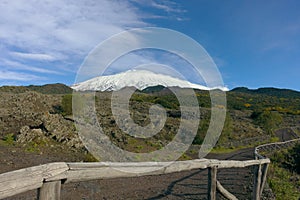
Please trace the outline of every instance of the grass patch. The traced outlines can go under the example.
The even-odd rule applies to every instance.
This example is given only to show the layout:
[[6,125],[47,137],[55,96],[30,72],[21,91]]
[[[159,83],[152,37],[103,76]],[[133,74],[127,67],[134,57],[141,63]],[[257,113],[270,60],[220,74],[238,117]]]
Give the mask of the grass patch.
[[1,141],[0,139],[0,143],[4,145],[10,146],[15,144],[15,138],[14,134],[7,134]]
[[280,142],[279,141],[281,140],[277,137],[273,137],[270,139],[270,143]]
[[30,142],[26,145],[26,147],[25,151],[28,152],[32,153],[36,152],[40,152],[39,144],[35,142],[32,141]]
[[[226,147],[222,146],[222,145],[214,147],[211,152],[212,153],[221,153],[219,154],[225,153],[229,153],[242,149],[254,147],[264,144],[271,143],[279,142],[280,141],[278,137],[272,137],[269,139],[261,142],[251,143],[247,145],[236,146]],[[262,153],[261,151],[260,153]]]
[[92,154],[88,152],[85,156],[84,161],[85,162],[99,162],[99,160],[92,155]]
[[[210,152],[210,153],[221,154],[226,153],[230,153],[238,150],[243,148],[243,147],[237,147],[227,148],[220,146],[213,148]],[[244,149],[245,148],[247,147],[244,147]]]
[[25,147],[26,147],[25,151],[28,152],[32,153],[37,152],[41,153],[41,149],[48,146],[49,144],[47,146],[48,141],[42,140],[34,140],[36,141],[31,141],[27,143]]
[[139,145],[138,144],[135,148],[138,150],[142,150],[144,147],[145,146]]
[[188,155],[185,153],[183,153],[178,160],[181,161],[188,160],[192,160],[192,158]]
[[300,192],[298,188],[300,187],[300,182],[299,180],[300,176],[283,168],[278,166],[276,163],[272,163],[270,166],[268,174],[268,181],[269,185],[274,193],[275,193],[276,199],[281,199],[298,200],[300,196]]
[[293,199],[298,200],[300,196],[300,159],[299,155],[300,149],[300,144],[298,144],[293,147],[288,149],[283,149],[274,153],[271,157],[271,163],[268,174],[268,182],[276,197],[276,199]]

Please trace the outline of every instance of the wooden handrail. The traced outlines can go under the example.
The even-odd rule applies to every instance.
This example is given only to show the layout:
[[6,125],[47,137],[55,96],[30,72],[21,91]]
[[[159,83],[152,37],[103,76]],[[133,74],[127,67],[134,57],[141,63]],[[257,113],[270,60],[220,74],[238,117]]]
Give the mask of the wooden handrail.
[[[203,159],[197,159],[195,160],[168,162],[133,162],[121,163],[107,162],[85,163],[66,163],[62,162],[58,163],[52,163],[18,170],[1,174],[0,175],[0,199],[12,196],[24,192],[35,189],[39,189],[39,199],[49,199],[48,196],[55,196],[55,200],[59,198],[60,189],[60,185],[64,179],[63,183],[76,182],[98,179],[104,179],[120,177],[128,177],[163,174],[190,170],[195,169],[203,169],[207,168],[211,169],[232,168],[239,168],[257,165],[259,166],[270,163],[269,159],[252,160],[242,161],[225,160]],[[216,178],[211,180],[215,182],[208,183],[210,184],[217,185]],[[214,172],[215,170],[209,170]],[[219,184],[219,189],[221,188]]]
[[17,194],[35,189],[42,187],[46,179],[60,174],[65,172],[69,170],[67,163],[62,162],[60,163],[53,163],[37,166],[22,169],[5,173],[0,175],[0,199],[12,196]]
[[266,157],[262,155],[259,152],[261,149],[274,146],[283,146],[290,143],[295,143],[300,142],[300,138],[295,138],[297,139],[287,140],[289,141],[278,142],[263,144],[256,147],[255,148],[255,153],[254,151],[256,159],[263,159]]

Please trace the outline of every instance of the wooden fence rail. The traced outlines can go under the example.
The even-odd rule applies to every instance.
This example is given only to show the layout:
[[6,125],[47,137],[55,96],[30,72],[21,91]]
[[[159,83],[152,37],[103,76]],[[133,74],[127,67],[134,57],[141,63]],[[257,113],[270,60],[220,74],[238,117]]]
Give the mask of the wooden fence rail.
[[224,168],[241,168],[251,166],[256,166],[254,194],[254,199],[260,199],[266,177],[267,167],[271,160],[267,159],[241,161],[225,160],[202,159],[197,159],[197,160],[166,162],[140,162],[118,163],[108,162],[86,163],[67,163],[61,162],[57,163],[53,163],[27,168],[5,173],[0,175],[0,199],[12,196],[24,192],[36,189],[38,189],[38,199],[43,200],[56,199],[60,199],[61,184],[99,179],[105,179],[121,177],[132,177],[150,175],[155,175],[197,169],[204,169],[208,168],[208,189],[207,193],[208,199],[216,199],[216,191],[218,190],[221,194],[229,199],[237,199],[236,197],[225,189],[217,179],[217,170]]
[[300,142],[300,138],[295,138],[297,139],[294,139],[282,142],[277,142],[264,144],[260,145],[255,148],[255,155],[256,159],[263,159],[266,157],[262,155],[261,156],[261,152],[266,151],[270,151],[279,150],[283,148],[287,148],[292,146]]

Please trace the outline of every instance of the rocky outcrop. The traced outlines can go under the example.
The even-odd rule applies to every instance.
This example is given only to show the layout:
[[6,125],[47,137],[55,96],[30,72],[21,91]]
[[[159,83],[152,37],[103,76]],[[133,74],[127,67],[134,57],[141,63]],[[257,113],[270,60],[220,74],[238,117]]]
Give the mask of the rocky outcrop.
[[12,133],[17,136],[17,142],[24,143],[39,140],[46,141],[50,139],[60,143],[66,144],[68,147],[83,148],[83,146],[76,132],[74,124],[71,120],[65,118],[54,110],[61,102],[62,95],[48,95],[30,91],[26,91],[22,93],[1,92],[0,105],[0,138],[8,134]]
[[0,137],[10,133],[17,134],[23,126],[38,127],[42,122],[42,116],[47,112],[51,113],[55,112],[53,106],[59,104],[61,100],[61,96],[57,95],[44,95],[34,92],[28,91],[30,92],[18,93],[1,92],[0,105]]
[[47,113],[47,114],[43,116],[42,120],[45,133],[53,139],[59,142],[66,144],[71,147],[80,148],[84,147],[83,146],[80,139],[77,134],[75,125],[73,121],[66,119],[61,115],[59,114],[51,114]]
[[63,144],[70,147],[78,148],[82,148],[84,147],[79,137],[78,136],[73,122],[65,119],[59,114],[52,114],[48,113],[42,116],[41,117],[39,126],[28,126],[28,125],[21,127],[21,128],[17,137],[17,141],[20,143],[27,143],[33,141],[46,141],[50,139]]
[[23,126],[20,130],[20,134],[18,136],[17,140],[21,143],[26,143],[34,141],[41,141],[48,140],[48,139],[43,132],[42,129],[36,128],[33,129],[28,126]]

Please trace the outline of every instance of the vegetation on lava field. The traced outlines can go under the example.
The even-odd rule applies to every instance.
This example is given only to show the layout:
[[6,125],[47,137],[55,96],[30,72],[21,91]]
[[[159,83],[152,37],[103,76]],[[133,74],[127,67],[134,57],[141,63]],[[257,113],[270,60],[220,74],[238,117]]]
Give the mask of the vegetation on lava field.
[[298,200],[300,196],[300,144],[296,144],[293,148],[287,149],[283,149],[274,153],[271,157],[271,162],[268,174],[268,182],[275,195],[277,199],[293,199]]
[[[13,153],[24,156],[24,164],[33,159],[27,159],[34,155],[39,157],[38,162],[50,162],[47,157],[55,155],[51,161],[56,161],[57,157],[73,161],[97,161],[84,148],[74,126],[72,115],[72,90],[66,86],[58,84],[53,85],[20,87],[0,87],[1,98],[0,103],[0,146],[3,152],[0,156],[0,160],[7,169],[11,169],[11,161],[7,161],[7,157],[14,159]],[[244,88],[237,88],[226,93],[227,101],[226,119],[222,133],[213,152],[218,153],[227,153],[231,151],[247,147],[253,147],[262,143],[274,142],[279,140],[275,130],[279,128],[290,127],[295,127],[294,133],[300,134],[300,118],[300,92],[270,88],[251,90]],[[131,117],[136,124],[145,127],[150,123],[149,110],[152,105],[159,104],[166,109],[167,119],[165,125],[157,134],[149,138],[135,138],[123,132],[118,126],[111,110],[111,98],[112,92],[95,92],[95,102],[98,122],[113,143],[123,149],[133,152],[142,153],[150,152],[160,149],[172,141],[178,131],[182,115],[180,109],[179,102],[171,90],[160,86],[136,92],[131,96],[129,108]],[[268,181],[278,199],[298,199],[300,194],[299,157],[300,152],[299,147],[277,153],[272,158]],[[197,158],[199,146],[203,141],[210,123],[211,107],[210,93],[206,91],[194,90],[199,103],[200,113],[200,120],[197,133],[190,149],[181,156],[180,160]],[[85,101],[79,98],[79,110],[85,105]],[[21,163],[19,167],[23,167]]]
[[[228,107],[225,124],[220,138],[215,149],[234,149],[246,147],[277,140],[274,134],[275,129],[285,126],[289,126],[290,121],[285,118],[299,118],[300,110],[300,97],[299,92],[268,88],[256,90],[251,90],[244,88],[237,88],[226,93]],[[97,92],[96,98],[96,104],[99,122],[105,127],[104,130],[114,143],[123,148],[137,152],[145,152],[159,149],[170,141],[176,134],[181,115],[179,102],[171,89],[159,86],[135,92],[130,99],[130,114],[134,122],[141,126],[146,126],[150,123],[149,113],[149,109],[153,104],[158,104],[166,109],[168,118],[164,128],[156,135],[150,139],[137,139],[122,133],[120,129],[118,129],[110,109],[110,105],[111,92]],[[201,118],[196,136],[193,142],[196,145],[201,145],[208,129],[210,120],[210,94],[208,91],[194,90],[200,106]],[[62,97],[62,103],[58,107],[58,112],[65,116],[72,114],[72,97],[69,93]],[[281,95],[282,90],[286,96]],[[249,140],[253,137],[253,141]]]

